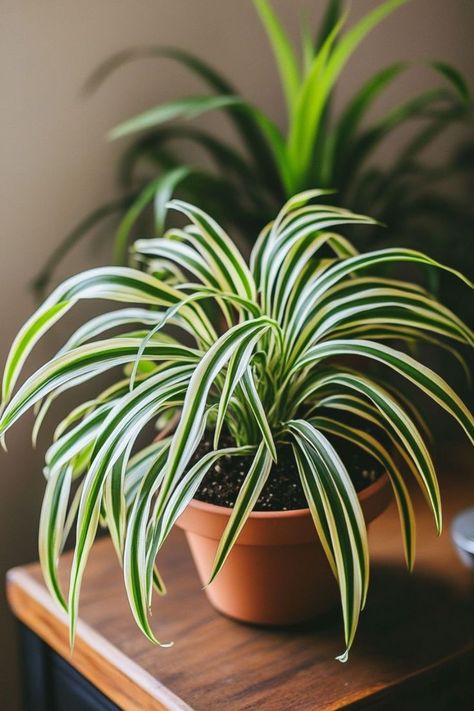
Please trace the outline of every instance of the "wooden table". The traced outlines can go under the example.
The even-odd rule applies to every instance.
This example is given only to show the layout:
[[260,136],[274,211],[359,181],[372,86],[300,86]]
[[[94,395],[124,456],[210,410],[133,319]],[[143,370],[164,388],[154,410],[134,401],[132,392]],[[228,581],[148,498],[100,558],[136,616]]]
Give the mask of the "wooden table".
[[[317,709],[362,708],[379,709],[470,709],[474,690],[474,629],[473,576],[458,560],[449,538],[449,524],[455,512],[473,502],[473,484],[458,472],[466,468],[467,454],[445,457],[443,482],[445,531],[437,540],[431,518],[422,498],[415,498],[419,525],[417,565],[411,576],[404,569],[396,510],[393,505],[371,528],[372,569],[369,596],[349,662],[343,665],[333,659],[343,646],[339,613],[301,629],[282,630],[260,629],[238,624],[217,614],[209,605],[201,590],[182,533],[172,534],[160,564],[168,585],[169,595],[154,605],[154,625],[161,639],[176,641],[172,649],[153,648],[134,625],[123,590],[120,571],[108,539],[95,544],[84,581],[76,646],[72,657],[69,650],[66,619],[45,590],[37,563],[9,571],[8,596],[14,615],[42,641],[43,649],[52,649],[107,698],[102,706],[97,702],[87,708],[118,708],[133,711],[145,709],[216,710],[307,711]],[[62,564],[66,575],[71,556],[66,553]]]

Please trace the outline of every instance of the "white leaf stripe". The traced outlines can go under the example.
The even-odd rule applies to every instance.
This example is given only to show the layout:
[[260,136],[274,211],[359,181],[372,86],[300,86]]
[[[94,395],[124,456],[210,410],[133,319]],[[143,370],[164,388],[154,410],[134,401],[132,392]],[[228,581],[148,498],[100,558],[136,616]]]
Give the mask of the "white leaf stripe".
[[380,462],[389,476],[396,499],[402,528],[405,556],[408,568],[412,570],[415,558],[416,538],[416,526],[412,503],[402,475],[391,456],[384,446],[370,434],[363,431],[327,417],[319,416],[311,420],[316,428],[345,439],[368,453]]
[[[151,608],[153,588],[153,571],[158,550],[161,538],[161,524],[163,508],[159,494],[155,499],[153,509],[147,529],[146,538],[140,538],[140,544],[146,547],[145,550],[146,567],[139,573],[144,581],[147,605]],[[212,405],[204,415],[199,425],[199,428],[196,434],[196,442],[200,441],[205,431],[209,415],[216,409]],[[167,447],[168,454],[163,471],[163,475],[160,471],[160,486],[162,488],[167,469],[167,465],[169,458],[169,447]],[[170,438],[170,447],[172,442],[172,438]],[[142,600],[140,604],[144,604]]]
[[53,435],[53,442],[56,442],[76,421],[81,419],[94,409],[95,405],[95,400],[89,400],[81,403],[70,411],[66,417],[57,425]]
[[293,342],[304,325],[314,307],[322,298],[328,290],[349,275],[371,267],[389,262],[411,262],[423,264],[445,270],[453,274],[471,286],[471,282],[458,272],[443,265],[431,259],[422,253],[407,249],[388,248],[350,257],[338,263],[331,265],[302,288],[297,300],[287,327],[289,341]]
[[288,216],[305,205],[310,201],[323,195],[330,194],[331,190],[312,189],[297,194],[289,198],[279,212],[275,220],[264,227],[261,231],[252,250],[250,258],[250,267],[256,283],[259,289],[261,288],[261,278],[265,257],[270,244],[272,243],[281,225]]
[[[71,427],[78,420],[82,420],[96,409],[100,409],[103,404],[110,404],[112,400],[116,399],[126,394],[129,389],[129,381],[127,379],[117,382],[107,388],[93,400],[89,400],[75,408],[61,421],[54,431],[53,440],[53,444],[57,442]],[[52,399],[59,393],[56,389],[45,401],[42,405],[35,422],[34,430],[36,433],[38,426],[38,418],[42,418],[43,414],[43,409],[47,410]],[[53,445],[49,448],[52,450]]]
[[[60,387],[73,387],[77,382],[76,378],[82,378],[81,382],[114,367],[134,361],[141,341],[137,339],[114,339],[109,341],[96,342],[92,345],[86,344],[53,359],[28,379],[4,410],[0,428],[0,434],[4,433],[23,412],[54,390]],[[181,346],[170,346],[166,344],[151,344],[146,347],[144,355],[151,360],[174,361],[196,361],[200,352]]]
[[181,418],[171,444],[167,473],[159,497],[160,505],[163,505],[175,481],[181,474],[196,444],[196,434],[199,429],[203,415],[209,390],[214,380],[239,345],[243,342],[249,342],[258,334],[262,334],[275,324],[270,319],[263,317],[242,324],[238,324],[228,331],[209,349],[196,368],[190,381],[183,407]]
[[393,431],[402,442],[406,451],[416,466],[414,472],[422,489],[426,494],[434,514],[438,531],[441,531],[442,525],[441,505],[439,487],[433,463],[423,439],[415,424],[390,394],[379,385],[360,375],[346,374],[342,373],[325,378],[322,384],[334,384],[354,390],[368,398],[385,418],[388,431]]
[[300,438],[296,438],[296,445],[300,447],[300,453],[305,459],[307,466],[299,466],[300,475],[305,483],[304,490],[312,498],[314,508],[319,499],[320,507],[324,509],[325,518],[330,534],[330,545],[334,558],[340,592],[344,623],[344,633],[347,649],[350,647],[350,638],[355,632],[362,604],[361,591],[360,568],[354,560],[355,552],[350,537],[347,523],[341,503],[324,463],[315,456],[315,452]]
[[146,565],[146,529],[152,498],[160,485],[165,471],[164,467],[168,453],[168,444],[161,448],[155,461],[144,476],[130,513],[124,549],[124,575],[125,585],[131,609],[135,619],[140,628],[150,641],[160,644],[153,632],[148,621],[147,592],[144,572]]
[[[447,309],[433,300],[421,295],[407,293],[397,289],[375,289],[361,290],[357,293],[341,299],[334,299],[327,307],[319,308],[316,320],[312,328],[314,332],[312,336],[314,341],[318,340],[322,335],[342,326],[347,327],[355,322],[365,326],[372,321],[379,324],[382,320],[384,325],[392,319],[395,324],[401,323],[408,318],[413,323],[419,327],[433,330],[456,339],[470,345],[474,345],[474,337],[471,331],[453,314]],[[397,317],[397,310],[402,315]]]
[[[178,240],[186,240],[190,238],[189,232],[184,230],[172,229],[166,232],[165,238],[148,240],[139,240],[135,245],[135,249],[141,257],[151,256],[155,259],[165,260],[166,265],[172,261],[200,280],[203,284],[211,289],[218,289],[225,288],[225,282],[221,282],[213,273],[212,268],[195,248]],[[222,306],[228,322],[231,321],[225,302]]]
[[[400,407],[390,394],[377,384],[354,371],[350,373],[334,373],[324,377],[311,387],[312,392],[320,391],[320,400],[308,411],[308,416],[320,408],[340,409],[353,414],[381,428],[418,482],[423,494],[433,512],[438,530],[441,531],[441,511],[439,501],[439,491],[434,468],[424,441],[415,423]],[[340,387],[355,391],[369,398],[369,402],[357,396],[340,392]],[[337,394],[324,395],[329,386],[330,391],[335,385]]]
[[[264,314],[260,306],[255,302],[232,293],[219,290],[212,287],[205,287],[197,286],[194,284],[180,284],[180,289],[184,291],[197,289],[202,298],[212,298],[222,307],[222,303],[226,304],[228,303],[236,307],[241,307],[241,311],[252,317],[258,317],[264,315]],[[233,320],[229,319],[230,326],[233,326]]]
[[[377,409],[373,405],[354,394],[341,393],[334,395],[330,395],[318,401],[318,408],[322,407],[339,408],[352,412],[377,425],[383,430],[385,425]],[[394,388],[392,384],[385,382],[378,378],[377,383],[390,393],[410,414],[418,427],[431,442],[433,438],[427,423],[415,405],[405,396],[400,393],[398,389]],[[347,371],[354,375],[358,375],[357,371]]]
[[[128,309],[121,309],[102,314],[92,319],[81,326],[67,341],[58,353],[65,352],[79,346],[109,330],[125,325],[133,323],[140,323],[151,326],[157,323],[163,316],[163,312],[149,309],[130,308]],[[183,326],[186,324],[178,324]]]
[[241,387],[246,398],[254,415],[263,438],[268,449],[272,457],[273,461],[277,462],[277,453],[275,444],[273,438],[271,428],[257,390],[251,370],[248,367],[242,378]]
[[341,211],[336,208],[330,208],[326,206],[313,206],[301,210],[302,215],[279,233],[273,243],[269,241],[264,257],[269,266],[265,272],[265,277],[262,281],[261,286],[263,294],[263,306],[268,310],[275,281],[284,260],[292,248],[296,246],[307,237],[326,231],[313,242],[313,248],[315,252],[328,241],[335,241],[331,233],[326,230],[343,224],[361,222],[369,224],[372,220]]
[[322,359],[336,355],[348,354],[365,356],[380,361],[405,377],[415,384],[426,393],[458,421],[474,444],[474,419],[464,404],[452,389],[440,376],[405,353],[376,342],[352,339],[354,340],[334,340],[328,343],[319,344],[308,350],[295,366],[295,370],[301,369]]
[[59,468],[51,474],[48,480],[41,510],[38,541],[39,557],[45,581],[52,595],[62,608],[66,610],[67,606],[57,573],[58,559],[64,545],[63,534],[67,506],[71,484],[71,470],[69,466]]
[[[86,381],[88,377],[82,374],[76,378],[66,381],[63,386],[59,386],[43,400],[37,401],[34,406],[35,416],[35,422],[33,430],[33,441],[35,445],[40,428],[54,400],[64,392],[72,387],[76,387]],[[124,389],[122,381],[109,387],[93,401],[88,406],[90,410],[103,403],[128,391],[128,384]],[[57,439],[56,432],[53,439]]]
[[344,238],[336,233],[327,232],[315,239],[312,233],[294,245],[285,257],[277,278],[272,302],[273,315],[280,324],[284,323],[290,296],[293,291],[298,280],[302,278],[305,266],[311,267],[311,262],[319,249],[326,244],[333,250],[336,256],[341,257],[353,256],[356,252],[350,243]]
[[293,443],[292,447],[302,486],[319,537],[332,571],[336,579],[338,578],[337,568],[334,556],[334,550],[331,538],[331,532],[328,520],[331,516],[331,509],[326,495],[323,488],[317,486],[317,478],[314,482],[311,471],[305,471],[310,465],[305,456],[301,454],[300,450],[297,445]]
[[61,302],[50,305],[45,305],[41,313],[34,315],[21,329],[13,342],[8,355],[4,371],[2,386],[2,402],[6,403],[11,394],[16,382],[22,366],[35,344],[47,330],[59,320],[70,307],[69,302]]
[[358,517],[356,510],[350,515],[351,507],[350,498],[342,497],[340,489],[337,485],[341,469],[334,466],[333,462],[325,456],[325,445],[314,434],[314,429],[305,421],[291,421],[288,426],[294,435],[296,445],[308,463],[308,468],[301,467],[300,471],[306,482],[306,488],[315,502],[319,499],[324,507],[325,515],[331,538],[331,543],[338,575],[343,613],[346,645],[346,655],[352,643],[363,601],[366,579],[365,560],[360,558],[360,550],[356,540],[361,534],[364,538],[365,525],[357,532],[353,527],[353,523]]
[[124,478],[131,451],[131,444],[126,451],[112,467],[110,472],[105,481],[103,499],[102,503],[104,508],[107,525],[111,538],[119,559],[121,562],[124,544],[126,521],[126,503],[124,487]]
[[249,363],[257,341],[260,337],[260,333],[248,343],[245,341],[239,345],[233,354],[229,362],[227,369],[220,399],[214,433],[214,447],[217,448],[229,403],[234,392],[240,382]]
[[341,299],[352,296],[356,298],[363,292],[372,289],[392,289],[403,293],[408,296],[415,294],[428,297],[431,304],[434,300],[427,290],[417,284],[396,279],[372,275],[368,276],[361,276],[357,274],[351,274],[349,278],[343,279],[327,290],[324,294],[318,301],[318,307],[322,310],[328,308],[332,302]]
[[153,467],[163,448],[168,446],[169,442],[169,437],[162,440],[156,441],[135,453],[129,460],[127,467],[124,483],[124,492],[126,500],[127,510],[128,512],[131,508],[140,485],[148,471]]
[[[152,329],[147,332],[142,341],[136,355],[130,377],[130,389],[133,389],[137,375],[141,360],[148,344],[152,339],[156,339],[159,331],[169,322],[173,322],[180,310],[184,309],[190,304],[209,297],[208,293],[204,291],[198,291],[182,299],[176,304],[169,308],[154,325]],[[217,336],[214,332],[214,337],[217,338]]]
[[332,333],[332,337],[343,338],[355,337],[373,341],[381,341],[381,342],[393,340],[404,343],[405,347],[414,347],[421,343],[428,343],[450,354],[458,363],[464,374],[467,383],[471,383],[471,373],[466,358],[462,356],[458,348],[452,346],[438,338],[427,333],[418,328],[400,323],[395,324],[391,323],[384,323],[382,328],[380,324],[370,323],[366,325],[355,325],[353,329],[352,327],[338,329]]
[[167,401],[171,401],[183,391],[183,384],[189,374],[185,368],[177,368],[154,376],[123,398],[109,414],[96,440],[90,466],[86,477],[78,514],[76,544],[71,571],[69,597],[70,635],[74,640],[80,586],[85,565],[95,534],[95,528],[100,508],[100,498],[106,477],[114,464],[136,439],[141,429],[159,410]]
[[89,444],[93,443],[107,415],[114,403],[113,402],[102,405],[88,415],[76,426],[53,444],[46,453],[45,460],[47,467],[51,470],[62,466],[76,455]]
[[297,430],[316,452],[331,473],[340,496],[347,508],[347,514],[350,519],[356,547],[359,554],[361,578],[363,589],[363,598],[365,599],[367,592],[369,566],[365,524],[359,501],[352,482],[343,463],[329,440],[310,423],[302,421],[290,421],[289,427]]
[[242,446],[240,447],[229,447],[218,449],[205,455],[185,474],[176,487],[163,512],[158,530],[158,538],[157,547],[159,551],[170,532],[174,524],[194,495],[208,470],[222,457],[245,456],[255,453],[255,446]]
[[[364,399],[358,395],[350,394],[339,394],[323,398],[319,403],[319,407],[340,410],[354,414],[363,420],[377,426],[383,432],[390,442],[394,450],[405,463],[417,481],[427,501],[428,505],[432,508],[429,492],[424,482],[416,463],[410,455],[405,446],[403,439],[399,435],[396,422],[389,421],[389,411],[383,411],[375,405],[372,401]],[[413,420],[411,428],[415,434],[419,424],[425,435],[431,435],[412,409],[408,408],[412,414]],[[363,391],[357,391],[366,398],[367,393]],[[358,378],[362,377],[356,373],[350,373]],[[372,381],[371,386],[377,388],[377,384]],[[416,435],[422,437],[421,431]],[[406,407],[406,403],[402,400],[402,404]],[[396,399],[400,400],[399,392]],[[385,391],[389,389],[385,386]]]
[[[7,401],[26,358],[34,345],[45,332],[79,299],[109,299],[117,301],[133,301],[153,305],[170,306],[180,301],[182,297],[179,292],[153,277],[133,269],[122,267],[114,268],[97,268],[73,277],[57,288],[20,331],[11,348],[5,369],[3,391],[3,402]],[[199,312],[203,325],[206,321],[205,315]],[[207,331],[203,331],[204,336],[209,335]]]
[[217,549],[208,584],[212,582],[221,569],[241,531],[269,476],[272,464],[271,455],[264,442],[261,442],[251,466],[237,497],[233,510],[220,541]]
[[171,229],[166,232],[165,238],[160,238],[141,240],[136,241],[133,248],[137,254],[149,257],[156,257],[174,261],[180,266],[184,268],[207,285],[215,288],[219,288],[219,282],[213,273],[206,261],[196,249],[178,240],[189,238],[189,234],[183,230]]
[[180,200],[172,200],[169,204],[169,209],[175,209],[183,213],[192,220],[195,225],[200,229],[203,237],[207,238],[207,241],[199,240],[199,245],[209,256],[214,249],[217,255],[222,255],[223,259],[219,260],[220,269],[224,271],[229,283],[230,290],[245,298],[252,299],[255,295],[255,285],[250,271],[235,246],[219,225],[202,210]]

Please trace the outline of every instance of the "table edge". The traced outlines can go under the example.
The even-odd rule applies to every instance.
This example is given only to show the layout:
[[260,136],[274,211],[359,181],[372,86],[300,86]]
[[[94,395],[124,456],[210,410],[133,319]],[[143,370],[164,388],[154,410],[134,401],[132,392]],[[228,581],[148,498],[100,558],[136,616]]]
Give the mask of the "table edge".
[[78,621],[76,640],[73,652],[69,648],[68,622],[66,614],[54,601],[45,587],[32,577],[24,567],[17,567],[7,571],[6,582],[7,600],[14,615],[34,632],[67,661],[73,660],[74,667],[85,677],[124,711],[144,711],[150,709],[150,703],[159,711],[194,711],[187,703],[122,652],[82,620]]

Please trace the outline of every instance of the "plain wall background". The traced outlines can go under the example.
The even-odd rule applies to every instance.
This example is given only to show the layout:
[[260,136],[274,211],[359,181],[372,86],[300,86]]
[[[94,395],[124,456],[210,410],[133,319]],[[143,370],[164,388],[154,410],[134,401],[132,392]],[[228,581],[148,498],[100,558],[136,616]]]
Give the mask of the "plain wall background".
[[[199,54],[228,74],[248,97],[283,121],[283,106],[267,43],[249,0],[80,0],[2,0],[0,5],[1,147],[0,180],[1,188],[0,361],[4,361],[11,340],[35,304],[28,284],[59,239],[89,210],[113,193],[115,161],[124,144],[108,144],[104,138],[106,131],[121,120],[165,99],[200,92],[200,83],[171,61],[146,60],[130,65],[112,77],[98,93],[85,101],[80,95],[80,88],[90,71],[109,54],[128,46],[159,44],[181,46]],[[339,96],[347,97],[370,72],[396,59],[441,57],[454,63],[469,76],[474,64],[473,34],[474,4],[471,0],[413,0],[383,23],[362,45],[344,74]],[[36,531],[43,486],[41,473],[44,439],[36,452],[30,446],[31,419],[27,417],[8,434],[9,453],[0,455],[0,574],[2,581],[7,568],[36,558]],[[4,600],[0,598],[0,709],[16,709],[16,673],[13,623]],[[92,238],[61,266],[58,279],[87,266],[108,261],[108,246]],[[275,7],[296,34],[299,9],[303,8],[311,19],[321,16],[324,0],[275,0]],[[417,69],[400,80],[389,96],[394,101],[418,90],[432,80],[426,70]],[[48,345],[41,344],[30,362],[37,366],[65,336],[59,328]],[[379,3],[374,0],[354,0],[351,18],[356,18]],[[203,122],[214,127],[225,125],[215,114]]]

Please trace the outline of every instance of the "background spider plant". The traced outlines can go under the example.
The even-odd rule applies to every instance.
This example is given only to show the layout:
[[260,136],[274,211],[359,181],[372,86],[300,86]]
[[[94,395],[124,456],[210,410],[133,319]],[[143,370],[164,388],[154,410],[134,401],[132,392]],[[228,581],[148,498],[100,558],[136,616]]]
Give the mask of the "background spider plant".
[[[254,456],[217,551],[211,580],[218,574],[269,476],[282,444],[291,445],[315,527],[340,587],[347,652],[353,641],[360,612],[367,594],[369,569],[366,527],[351,477],[336,450],[341,437],[375,457],[387,470],[398,506],[407,565],[413,567],[415,551],[415,522],[405,476],[413,475],[424,493],[439,531],[442,524],[440,495],[434,466],[425,441],[425,423],[401,389],[386,382],[382,371],[391,371],[417,387],[451,415],[474,442],[474,420],[464,404],[444,379],[400,349],[406,341],[429,341],[442,346],[444,336],[454,342],[445,346],[461,360],[455,344],[473,345],[473,335],[466,324],[418,285],[377,275],[375,268],[391,263],[407,262],[445,269],[472,287],[468,279],[417,251],[396,247],[359,254],[350,242],[335,231],[339,226],[373,225],[373,220],[340,208],[311,203],[322,191],[308,191],[289,199],[274,221],[263,228],[253,248],[249,265],[217,222],[193,205],[174,199],[169,206],[186,217],[186,226],[169,230],[165,237],[138,241],[133,252],[146,269],[104,267],[78,274],[59,286],[21,329],[10,350],[3,381],[2,435],[30,406],[38,408],[34,437],[53,400],[60,394],[112,369],[126,368],[115,384],[75,408],[59,425],[46,456],[46,489],[40,524],[40,557],[48,587],[69,614],[71,635],[74,640],[81,579],[99,523],[107,526],[122,564],[126,589],[136,622],[151,641],[159,643],[148,622],[153,590],[165,591],[154,561],[179,515],[193,497],[210,466],[223,456]],[[102,299],[127,303],[127,307],[104,314],[84,323],[67,341],[61,351],[12,393],[29,352],[48,330],[81,299]],[[137,439],[147,423],[171,412],[180,415],[173,435],[137,450]],[[57,561],[68,532],[76,520],[76,540],[67,602],[58,580]],[[213,432],[214,449],[190,466],[190,460],[206,430]],[[209,303],[219,311],[222,330],[212,321]],[[348,426],[340,413],[349,413],[358,424]],[[232,446],[220,447],[222,432],[231,438]],[[177,327],[182,339],[162,330],[168,326]],[[378,431],[376,436],[365,432],[367,422]],[[364,362],[381,365],[373,374]]]
[[[331,0],[314,41],[307,25],[302,23],[300,47],[295,48],[267,0],[255,0],[256,9],[268,36],[278,68],[287,109],[287,126],[283,133],[271,117],[242,97],[234,85],[215,69],[186,51],[165,47],[121,51],[100,66],[87,83],[87,91],[95,90],[109,75],[126,62],[148,56],[175,60],[205,82],[207,93],[160,104],[114,128],[109,135],[113,139],[140,134],[125,150],[118,168],[122,196],[94,210],[67,237],[50,258],[35,283],[43,289],[60,258],[98,222],[115,214],[121,217],[115,237],[114,255],[116,263],[124,263],[130,238],[139,229],[159,235],[164,229],[166,200],[174,191],[215,215],[224,226],[237,228],[247,242],[275,213],[283,200],[303,189],[330,187],[336,191],[330,202],[371,214],[389,227],[385,232],[370,230],[356,235],[360,248],[383,238],[387,242],[429,248],[436,256],[471,273],[474,215],[468,195],[450,196],[444,188],[446,181],[457,175],[472,175],[472,147],[462,146],[442,165],[431,165],[424,152],[448,129],[472,118],[472,102],[467,84],[455,68],[437,60],[429,63],[443,84],[411,97],[368,124],[367,115],[376,100],[411,64],[405,61],[396,62],[374,73],[335,117],[331,100],[340,75],[362,40],[382,19],[408,0],[390,0],[383,2],[348,30],[343,30],[347,17],[340,0]],[[194,118],[217,109],[227,116],[234,128],[240,146],[223,141],[206,130],[191,125]],[[414,130],[394,160],[385,168],[373,160],[374,153],[398,129],[408,123]],[[210,160],[199,165],[189,164],[189,148],[196,145]]]

